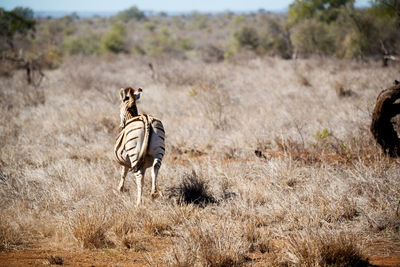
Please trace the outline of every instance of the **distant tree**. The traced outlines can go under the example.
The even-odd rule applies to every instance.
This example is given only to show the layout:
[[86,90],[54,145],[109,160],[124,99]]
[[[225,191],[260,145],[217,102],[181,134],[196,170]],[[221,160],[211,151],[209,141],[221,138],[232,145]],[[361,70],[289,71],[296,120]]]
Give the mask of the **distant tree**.
[[309,19],[314,18],[320,21],[329,23],[336,20],[339,14],[341,6],[354,6],[354,0],[296,0],[291,4],[289,6],[289,24],[295,24],[305,19]]
[[15,49],[14,40],[14,36],[17,34],[25,35],[30,32],[35,32],[35,20],[33,20],[33,11],[28,8],[17,7],[11,11],[7,11],[1,8],[0,9],[0,38],[3,39],[10,49],[13,50]]
[[381,15],[396,16],[400,17],[400,1],[398,0],[371,0],[372,9],[373,8],[377,15]]
[[335,40],[341,40],[337,47],[337,52],[345,57],[349,57],[382,56],[383,64],[385,67],[389,60],[394,60],[398,59],[394,55],[398,54],[400,46],[399,16],[396,16],[396,6],[400,8],[400,4],[395,4],[399,1],[389,1],[375,0],[370,2],[372,7],[366,9],[344,8],[336,24]]
[[129,22],[128,21],[133,19],[138,21],[143,20],[146,18],[146,17],[143,11],[139,10],[136,6],[133,6],[129,8],[120,12],[116,15],[117,19],[119,19],[125,22]]
[[[17,7],[10,11],[0,8],[0,45],[2,74],[5,74],[16,69],[25,69],[26,71],[28,84],[32,83],[36,86],[40,82],[43,76],[41,69],[41,60],[40,56],[36,57],[23,53],[27,50],[29,50],[32,45],[32,39],[34,36],[36,22],[33,17],[33,12],[30,8]],[[39,78],[34,80],[34,76]]]
[[260,8],[259,10],[258,8],[258,13],[261,14],[266,14],[267,12],[264,8]]
[[380,17],[390,17],[395,19],[397,28],[400,28],[400,1],[398,0],[371,0],[372,9],[375,14],[376,15]]

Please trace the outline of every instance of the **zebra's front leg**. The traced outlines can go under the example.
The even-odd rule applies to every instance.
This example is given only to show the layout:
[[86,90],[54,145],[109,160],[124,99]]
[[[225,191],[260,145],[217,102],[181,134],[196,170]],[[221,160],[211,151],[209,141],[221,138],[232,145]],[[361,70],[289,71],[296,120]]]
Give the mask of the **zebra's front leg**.
[[151,196],[153,200],[159,196],[159,193],[157,189],[157,178],[159,169],[161,165],[161,160],[157,158],[155,158],[153,164],[151,171],[152,185],[151,192]]
[[142,193],[143,185],[143,178],[145,174],[145,169],[141,169],[135,173],[136,182],[137,186],[137,199],[136,206],[139,206],[141,202]]
[[125,166],[123,166],[121,172],[121,177],[120,182],[118,188],[119,191],[123,192],[124,188],[124,184],[126,176],[129,170],[129,168]]

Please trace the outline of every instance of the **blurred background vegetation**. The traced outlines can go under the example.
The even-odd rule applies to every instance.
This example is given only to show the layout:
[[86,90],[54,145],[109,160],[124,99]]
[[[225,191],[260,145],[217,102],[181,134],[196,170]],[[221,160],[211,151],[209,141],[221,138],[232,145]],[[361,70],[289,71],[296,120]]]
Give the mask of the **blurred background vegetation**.
[[0,75],[10,75],[17,69],[26,70],[28,83],[32,83],[43,76],[42,69],[57,68],[65,58],[77,55],[85,56],[118,53],[146,55],[153,57],[198,58],[207,62],[216,62],[230,59],[239,56],[274,56],[288,59],[316,56],[364,60],[370,58],[381,60],[386,64],[400,52],[400,0],[371,0],[369,8],[355,9],[354,0],[295,0],[290,5],[287,13],[276,14],[261,10],[252,13],[236,14],[229,12],[213,14],[192,13],[179,15],[168,15],[164,12],[149,16],[134,6],[111,17],[103,17],[79,18],[75,13],[59,18],[35,18],[33,11],[28,8],[19,7],[9,11],[0,8],[1,67]]

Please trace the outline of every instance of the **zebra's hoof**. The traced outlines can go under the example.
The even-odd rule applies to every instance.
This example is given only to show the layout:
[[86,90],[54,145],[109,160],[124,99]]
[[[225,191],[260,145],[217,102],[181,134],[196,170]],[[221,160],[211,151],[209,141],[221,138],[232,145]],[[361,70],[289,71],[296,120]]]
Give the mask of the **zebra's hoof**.
[[129,190],[125,188],[119,188],[118,191],[122,193],[128,192]]
[[152,192],[151,195],[152,200],[153,200],[159,197],[160,195],[160,193],[158,192]]

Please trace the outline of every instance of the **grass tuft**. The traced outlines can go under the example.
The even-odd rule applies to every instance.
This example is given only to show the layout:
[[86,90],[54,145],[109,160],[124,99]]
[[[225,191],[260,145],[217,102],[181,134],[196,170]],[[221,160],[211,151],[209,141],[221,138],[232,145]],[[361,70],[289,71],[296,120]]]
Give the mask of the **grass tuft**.
[[249,259],[245,256],[248,251],[249,244],[241,235],[237,235],[236,232],[238,230],[236,225],[230,223],[222,224],[215,224],[203,222],[193,222],[195,223],[186,224],[184,234],[176,240],[175,244],[172,250],[168,255],[169,265],[178,267],[198,265],[201,266],[218,267],[233,266],[242,266]]
[[25,245],[24,238],[23,234],[19,231],[12,225],[8,222],[1,218],[0,221],[0,251],[4,251],[12,249],[19,248]]
[[50,255],[48,259],[50,265],[63,265],[64,263],[63,257],[58,255]]
[[106,234],[110,227],[110,222],[106,216],[106,211],[99,209],[88,209],[90,210],[81,211],[72,219],[71,226],[72,233],[76,240],[79,242],[81,247],[90,249],[111,247],[114,245],[111,241],[107,239]]
[[291,244],[292,248],[291,249],[293,253],[297,258],[296,262],[302,266],[359,266],[357,267],[366,266],[370,266],[368,260],[364,258],[359,247],[356,243],[356,238],[355,236],[343,233],[333,234],[319,234],[313,233],[307,236],[299,235],[292,237]]
[[209,189],[209,186],[206,181],[199,178],[194,169],[191,174],[186,173],[180,183],[174,187],[172,187],[167,190],[169,194],[169,198],[177,199],[176,200],[178,204],[188,204],[192,203],[203,207],[209,204],[213,204],[217,202],[216,198],[212,195]]

